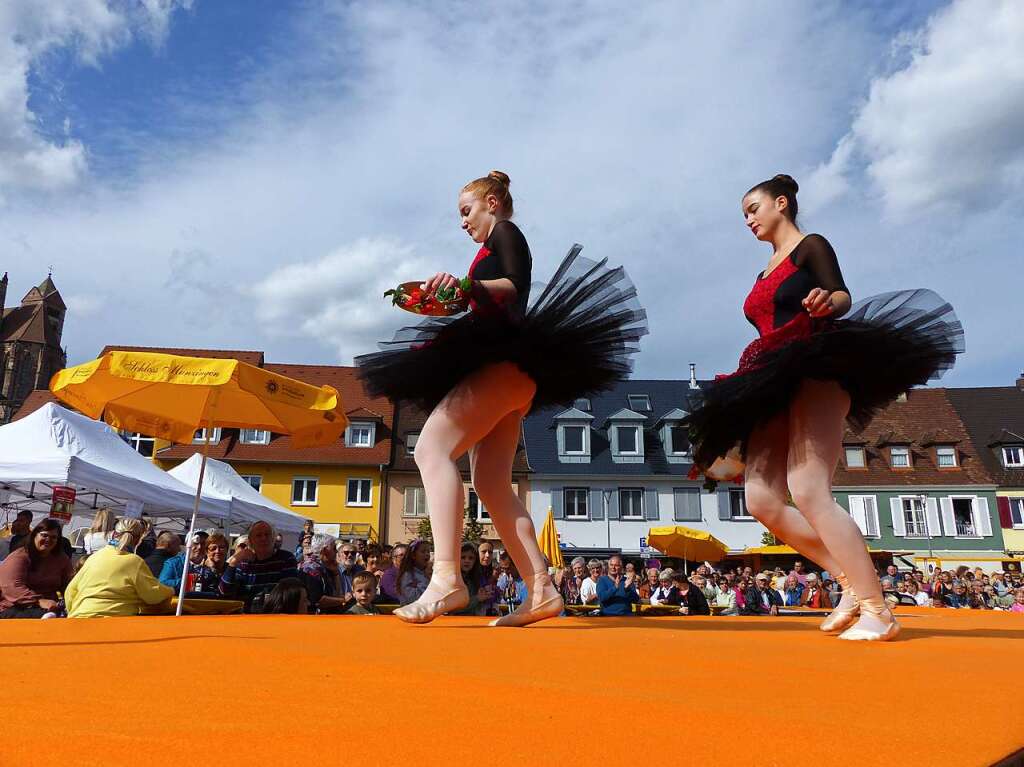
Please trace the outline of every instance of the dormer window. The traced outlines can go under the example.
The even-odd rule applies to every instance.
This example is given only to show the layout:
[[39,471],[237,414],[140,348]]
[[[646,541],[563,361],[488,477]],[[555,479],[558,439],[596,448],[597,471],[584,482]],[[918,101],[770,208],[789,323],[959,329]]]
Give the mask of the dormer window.
[[632,394],[628,396],[628,405],[629,409],[638,412],[651,412],[650,396],[646,394]]
[[639,426],[615,426],[615,431],[617,450],[618,453],[624,455],[639,455],[639,439],[640,441]]
[[956,448],[953,446],[938,446],[936,449],[937,467],[942,468],[956,468],[958,464]]
[[412,455],[414,454],[416,445],[419,437],[420,432],[410,432],[406,434],[405,440],[406,450],[407,454]]
[[[206,440],[206,428],[195,430],[192,440],[193,444],[203,444]],[[221,427],[217,427],[212,429],[209,440],[211,444],[219,443],[221,436]]]
[[890,446],[890,459],[891,467],[895,469],[907,469],[911,468],[911,463],[909,446]]
[[1024,445],[1015,445],[1011,446],[1004,446],[1002,449],[1003,463],[1005,468],[1019,468],[1024,467]]
[[347,428],[345,438],[346,447],[367,448],[372,447],[374,443],[375,431],[375,422],[357,422],[353,421]]
[[846,465],[848,469],[861,469],[866,467],[866,460],[865,449],[860,446],[845,446],[845,455]]
[[671,425],[668,428],[669,444],[666,451],[672,455],[687,455],[689,450],[688,431],[686,427],[679,425]]
[[576,406],[554,417],[557,428],[557,445],[559,461],[563,463],[589,463],[591,452],[591,423],[594,417]]
[[589,413],[591,410],[591,402],[589,398],[579,398],[574,401],[573,407],[583,412]]
[[266,430],[252,429],[241,429],[239,438],[240,444],[250,444],[267,445],[270,441],[270,432]]
[[571,425],[562,426],[563,432],[563,452],[567,455],[583,455],[588,453],[587,446],[587,427]]

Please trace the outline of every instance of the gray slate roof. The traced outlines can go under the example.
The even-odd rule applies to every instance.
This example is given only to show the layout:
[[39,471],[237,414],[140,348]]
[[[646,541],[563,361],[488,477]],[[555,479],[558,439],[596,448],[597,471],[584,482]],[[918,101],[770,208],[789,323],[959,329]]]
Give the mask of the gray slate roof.
[[[557,434],[555,417],[569,409],[562,405],[533,412],[525,419],[523,429],[529,462],[534,474],[569,475],[684,476],[690,471],[691,463],[668,463],[659,432],[662,418],[675,409],[689,410],[689,380],[662,380],[636,379],[619,383],[613,390],[591,398],[591,463],[561,463],[558,458]],[[629,394],[648,394],[652,411],[644,413],[644,463],[613,463],[610,449],[607,419],[613,414],[629,409]]]

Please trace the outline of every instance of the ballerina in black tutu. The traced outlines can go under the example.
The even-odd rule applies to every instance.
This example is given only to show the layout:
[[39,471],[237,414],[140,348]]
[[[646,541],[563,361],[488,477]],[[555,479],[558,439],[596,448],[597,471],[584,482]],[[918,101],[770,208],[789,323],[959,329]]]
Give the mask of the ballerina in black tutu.
[[[696,467],[714,475],[731,464],[744,473],[746,509],[779,538],[839,577],[843,598],[820,628],[825,631],[844,631],[839,638],[853,640],[887,640],[896,637],[900,627],[885,604],[879,582],[858,527],[832,497],[831,482],[841,452],[845,424],[862,429],[875,412],[913,386],[923,384],[947,370],[964,347],[963,330],[950,305],[930,290],[909,290],[875,296],[853,305],[833,248],[821,234],[802,234],[796,223],[798,185],[789,175],[779,175],[752,188],[741,200],[745,222],[756,239],[773,244],[773,254],[744,303],[744,313],[761,336],[745,349],[736,372],[707,385],[687,419]],[[797,508],[786,504],[788,490]]]
[[403,620],[420,624],[467,606],[469,599],[459,566],[464,505],[462,480],[455,461],[469,451],[473,485],[529,590],[529,597],[514,613],[500,618],[491,625],[522,626],[562,613],[563,601],[550,579],[530,516],[512,488],[511,475],[523,417],[534,407],[566,402],[607,388],[629,373],[637,340],[646,332],[645,317],[636,300],[635,290],[623,271],[579,258],[580,245],[573,248],[535,301],[529,302],[532,258],[524,235],[509,219],[514,209],[507,175],[496,171],[464,186],[457,203],[463,228],[472,239],[482,245],[469,270],[469,284],[447,273],[438,273],[422,286],[427,295],[459,286],[467,289],[469,312],[457,318],[434,318],[404,329],[378,352],[355,359],[368,391],[415,403],[430,413],[415,447],[415,459],[423,479],[435,548],[435,560],[430,584],[419,599],[395,612]]

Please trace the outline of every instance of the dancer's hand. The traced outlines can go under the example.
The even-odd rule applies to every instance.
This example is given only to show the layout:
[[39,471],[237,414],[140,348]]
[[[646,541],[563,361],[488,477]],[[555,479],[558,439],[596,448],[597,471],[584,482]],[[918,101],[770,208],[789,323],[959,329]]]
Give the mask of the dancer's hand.
[[813,288],[802,302],[810,316],[816,318],[829,316],[834,313],[835,309],[832,303],[832,293],[821,288]]
[[433,293],[440,289],[450,288],[459,284],[459,279],[451,274],[444,272],[439,272],[422,284],[422,289],[428,293]]

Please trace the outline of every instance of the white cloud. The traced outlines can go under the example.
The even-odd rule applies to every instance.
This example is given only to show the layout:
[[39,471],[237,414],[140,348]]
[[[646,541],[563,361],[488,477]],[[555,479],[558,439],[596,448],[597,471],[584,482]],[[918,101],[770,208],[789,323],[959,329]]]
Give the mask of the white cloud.
[[1001,205],[1008,197],[1024,193],[1024,46],[1024,4],[1015,0],[958,0],[932,17],[921,33],[902,39],[911,49],[909,64],[890,75],[876,79],[848,134],[841,139],[830,160],[815,171],[816,203],[823,204],[845,193],[862,164],[890,212],[901,215],[917,209],[938,208],[969,213]]
[[[345,359],[372,349],[374,342],[388,337],[401,312],[383,299],[383,293],[402,282],[427,278],[430,266],[427,260],[417,255],[411,246],[386,238],[364,238],[313,261],[293,263],[276,269],[244,292],[256,301],[256,316],[273,336],[286,337],[300,335],[311,337],[336,350],[340,358]],[[417,318],[407,314],[400,318],[411,325]]]
[[102,59],[129,42],[135,36],[142,36],[157,45],[164,38],[171,13],[178,7],[191,5],[191,0],[141,0],[125,3],[108,0],[6,0],[0,6],[0,189],[22,188],[53,191],[71,186],[80,180],[87,169],[87,151],[80,141],[68,136],[70,121],[63,120],[65,139],[59,144],[47,139],[38,131],[37,116],[29,109],[29,71],[40,58],[53,49],[70,47],[84,65],[98,66]]

